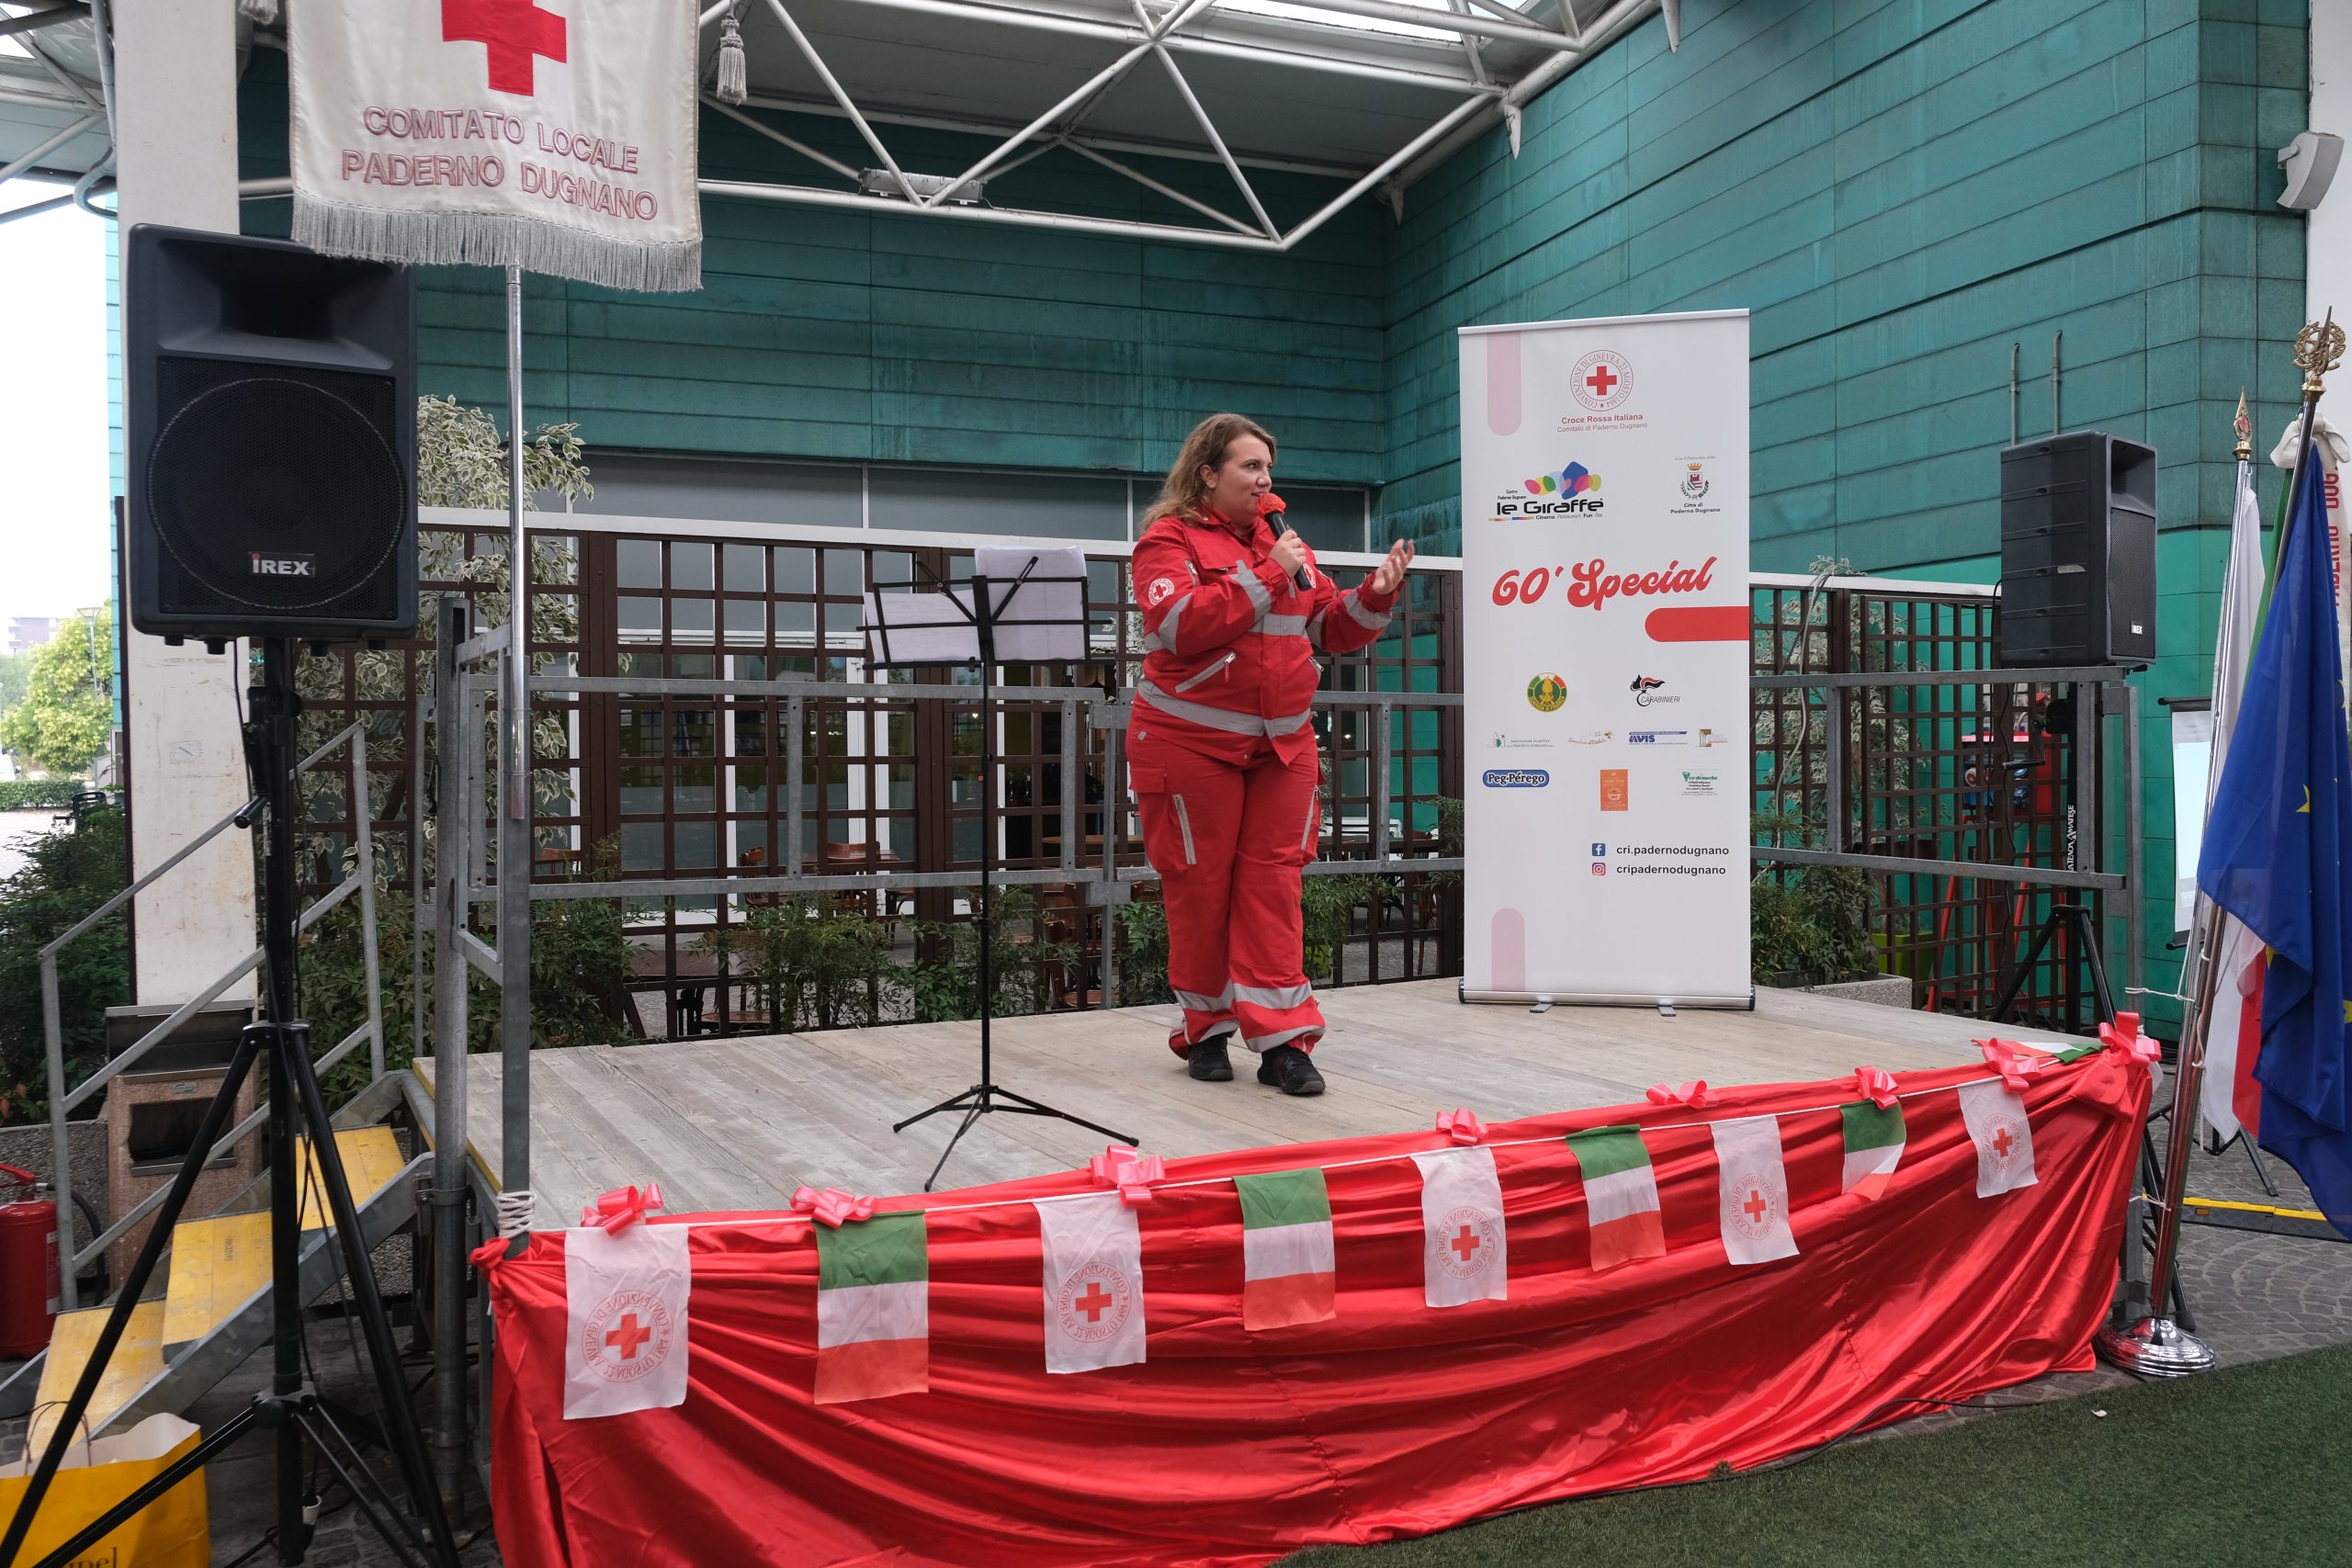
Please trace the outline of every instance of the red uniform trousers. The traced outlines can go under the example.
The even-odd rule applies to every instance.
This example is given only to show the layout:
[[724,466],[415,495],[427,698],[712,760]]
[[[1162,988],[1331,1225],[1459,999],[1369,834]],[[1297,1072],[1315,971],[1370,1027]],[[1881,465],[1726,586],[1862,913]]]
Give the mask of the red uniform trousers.
[[1221,1033],[1237,1033],[1253,1053],[1286,1043],[1309,1052],[1324,1032],[1324,1020],[1303,969],[1301,871],[1314,857],[1320,823],[1319,760],[1314,746],[1282,748],[1261,738],[1239,766],[1155,738],[1135,743],[1128,772],[1137,798],[1147,853],[1163,886],[1169,931],[1168,980],[1184,1011],[1183,1028],[1169,1041],[1177,1056],[1187,1057],[1193,1044]]

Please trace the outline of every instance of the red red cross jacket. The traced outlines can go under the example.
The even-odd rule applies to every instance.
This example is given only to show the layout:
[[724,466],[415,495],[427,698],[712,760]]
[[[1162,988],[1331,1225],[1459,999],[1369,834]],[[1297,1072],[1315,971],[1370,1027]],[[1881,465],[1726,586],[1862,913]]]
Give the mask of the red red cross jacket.
[[1368,582],[1344,592],[1306,557],[1312,588],[1303,591],[1268,556],[1276,536],[1262,513],[1282,503],[1269,495],[1245,540],[1213,510],[1197,522],[1163,515],[1148,525],[1132,552],[1133,577],[1144,617],[1147,654],[1129,733],[1136,740],[1163,739],[1200,752],[1239,763],[1264,737],[1285,760],[1315,746],[1309,704],[1320,678],[1314,653],[1351,651],[1372,642],[1388,623],[1396,596],[1376,593]]

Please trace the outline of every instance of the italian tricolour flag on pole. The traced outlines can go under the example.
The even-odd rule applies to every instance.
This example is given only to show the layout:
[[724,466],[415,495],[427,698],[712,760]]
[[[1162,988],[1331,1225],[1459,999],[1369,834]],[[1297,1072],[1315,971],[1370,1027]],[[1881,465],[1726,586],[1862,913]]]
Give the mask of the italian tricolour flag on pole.
[[1660,1203],[1650,1156],[1636,1127],[1614,1125],[1566,1135],[1566,1143],[1582,1176],[1589,1215],[1591,1268],[1598,1273],[1645,1258],[1665,1255]]
[[927,1229],[923,1213],[887,1213],[836,1228],[815,1225],[820,1261],[816,1404],[836,1404],[927,1390],[929,1357]]
[[1905,1145],[1905,1127],[1901,1100],[1883,1109],[1870,1100],[1841,1105],[1844,1163],[1841,1191],[1873,1201],[1885,1193]]
[[1262,1330],[1328,1320],[1336,1316],[1336,1277],[1334,1238],[1326,1178],[1319,1168],[1236,1177],[1242,1208],[1245,1270],[1242,1313],[1245,1329]]

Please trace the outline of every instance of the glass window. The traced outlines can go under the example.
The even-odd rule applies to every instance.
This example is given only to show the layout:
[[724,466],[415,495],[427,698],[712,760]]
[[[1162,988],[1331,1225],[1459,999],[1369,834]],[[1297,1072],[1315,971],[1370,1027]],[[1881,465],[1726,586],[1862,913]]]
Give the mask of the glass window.
[[618,585],[622,588],[659,590],[662,586],[661,546],[657,540],[624,537],[616,540],[616,562]]
[[1127,485],[1124,478],[989,471],[877,468],[869,469],[869,517],[873,528],[1057,537],[1125,538],[1127,531]]
[[576,503],[575,511],[596,515],[672,517],[854,528],[863,525],[862,475],[858,467],[622,452],[598,448],[593,459],[595,496]]
[[704,542],[673,542],[670,547],[671,586],[673,590],[707,592],[714,587],[714,546]]
[[765,591],[765,550],[760,546],[729,543],[724,547],[725,586],[729,592],[761,592]]

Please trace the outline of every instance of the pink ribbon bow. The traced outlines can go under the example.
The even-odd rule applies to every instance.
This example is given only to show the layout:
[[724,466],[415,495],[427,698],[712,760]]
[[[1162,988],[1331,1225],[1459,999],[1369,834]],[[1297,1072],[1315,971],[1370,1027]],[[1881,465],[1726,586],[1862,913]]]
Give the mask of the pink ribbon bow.
[[582,1210],[581,1224],[582,1227],[599,1228],[615,1235],[645,1219],[648,1211],[664,1207],[658,1184],[650,1184],[641,1191],[635,1186],[605,1191]]
[[2048,1057],[2024,1055],[2022,1043],[1996,1038],[1976,1041],[1987,1063],[1998,1072],[2006,1088],[2021,1093],[2030,1077],[2044,1071],[2048,1065]]
[[2099,1039],[2107,1047],[2124,1051],[2132,1060],[2153,1066],[2160,1060],[2161,1047],[2157,1042],[2141,1032],[2141,1016],[2135,1012],[2118,1012],[2112,1022],[2099,1026]]
[[1868,1064],[1857,1067],[1854,1077],[1857,1093],[1881,1109],[1890,1108],[1897,1104],[1896,1081],[1892,1074]]
[[1679,1104],[1694,1109],[1704,1109],[1715,1105],[1721,1098],[1702,1080],[1693,1080],[1676,1086],[1662,1084],[1656,1085],[1647,1089],[1647,1098],[1651,1103],[1661,1106]]
[[1152,1200],[1151,1184],[1166,1179],[1161,1157],[1144,1154],[1129,1146],[1112,1145],[1091,1160],[1090,1168],[1098,1184],[1117,1190],[1124,1204],[1136,1207]]
[[869,1220],[876,1213],[876,1201],[872,1197],[854,1194],[836,1189],[816,1190],[803,1185],[797,1189],[790,1199],[793,1212],[809,1216],[830,1228],[838,1228],[847,1222]]
[[1465,1145],[1478,1143],[1485,1137],[1487,1129],[1476,1115],[1467,1108],[1458,1108],[1451,1111],[1440,1112],[1435,1120],[1435,1130],[1449,1136],[1453,1143]]

